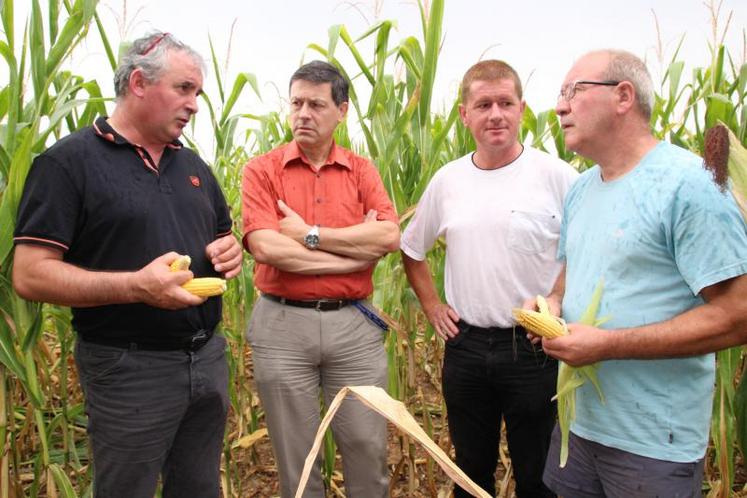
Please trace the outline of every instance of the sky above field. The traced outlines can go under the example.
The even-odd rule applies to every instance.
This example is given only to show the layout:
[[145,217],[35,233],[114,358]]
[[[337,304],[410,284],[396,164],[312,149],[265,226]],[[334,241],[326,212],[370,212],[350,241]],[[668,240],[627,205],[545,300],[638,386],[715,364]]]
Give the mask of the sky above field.
[[[446,0],[442,46],[434,95],[434,109],[439,110],[453,102],[462,75],[470,65],[482,58],[504,59],[515,67],[524,83],[526,101],[537,112],[554,106],[559,86],[575,58],[591,49],[610,47],[626,49],[644,58],[657,82],[684,36],[679,58],[687,63],[685,75],[689,78],[689,69],[710,63],[709,43],[713,43],[713,12],[703,0],[629,0],[625,2],[577,0],[558,1]],[[288,78],[300,62],[321,57],[307,47],[311,42],[326,47],[329,26],[343,23],[354,38],[377,20],[387,19],[396,21],[396,30],[390,35],[390,47],[409,35],[422,38],[419,9],[413,0],[344,1],[325,0],[101,0],[100,13],[113,43],[137,37],[156,29],[171,32],[209,58],[208,36],[212,37],[214,46],[230,83],[240,71],[257,75],[264,101],[247,98],[236,111],[254,113],[279,110],[286,95]],[[747,21],[747,0],[723,0],[718,19],[718,37],[722,36],[730,11],[732,16],[724,42],[738,62],[745,62],[744,31]],[[98,79],[105,93],[112,94],[111,75],[96,33],[92,32],[88,43],[77,50],[73,66],[75,73]],[[338,46],[338,54],[348,69],[356,67],[344,47]],[[364,56],[371,60],[373,49],[371,43],[360,46]],[[22,2],[16,2],[17,24],[24,16]],[[214,86],[210,73],[205,82],[209,93]],[[356,87],[368,86],[362,80]]]

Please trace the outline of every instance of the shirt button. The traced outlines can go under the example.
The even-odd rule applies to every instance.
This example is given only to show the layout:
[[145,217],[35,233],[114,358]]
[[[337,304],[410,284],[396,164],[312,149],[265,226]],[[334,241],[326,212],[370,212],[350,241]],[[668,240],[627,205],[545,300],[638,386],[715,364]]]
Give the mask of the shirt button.
[[321,198],[317,198],[316,201],[317,203],[321,203],[322,201],[322,199]]

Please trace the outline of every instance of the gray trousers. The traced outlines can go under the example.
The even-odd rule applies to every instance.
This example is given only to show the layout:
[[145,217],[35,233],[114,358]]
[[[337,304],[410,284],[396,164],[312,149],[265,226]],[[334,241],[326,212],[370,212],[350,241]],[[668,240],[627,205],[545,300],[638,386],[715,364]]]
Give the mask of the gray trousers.
[[225,359],[225,338],[215,335],[206,345],[196,352],[131,350],[77,341],[75,356],[88,414],[88,432],[93,451],[94,475],[94,497],[99,498],[153,498],[160,473],[163,478],[163,498],[217,498],[220,493],[220,462],[228,405],[228,371]]
[[[252,346],[255,379],[262,404],[278,468],[282,498],[291,498],[295,494],[306,457],[320,423],[320,387],[326,407],[342,387],[350,385],[373,385],[385,388],[387,378],[387,363],[382,331],[353,306],[347,306],[337,311],[319,311],[285,305],[263,298],[255,304],[248,330],[247,337]],[[343,402],[331,424],[334,438],[342,456],[345,491],[347,498],[384,497],[388,491],[388,473],[386,467],[387,445],[387,428],[385,419],[352,397]],[[324,498],[324,491],[318,459],[303,496],[307,498]]]
[[546,463],[543,479],[548,487],[563,497],[574,498],[647,498],[656,497],[679,498],[698,498],[702,496],[701,492],[704,472],[704,458],[694,462],[673,462],[646,457],[584,439],[571,432],[569,438],[568,464],[563,468],[559,468],[560,440],[560,428],[556,425]]

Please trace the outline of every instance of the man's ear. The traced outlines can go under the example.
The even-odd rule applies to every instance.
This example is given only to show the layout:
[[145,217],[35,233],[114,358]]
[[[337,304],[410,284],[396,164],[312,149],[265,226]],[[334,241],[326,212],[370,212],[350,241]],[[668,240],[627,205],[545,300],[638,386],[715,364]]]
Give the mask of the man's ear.
[[348,110],[349,106],[349,102],[348,101],[344,101],[338,106],[339,114],[340,112],[338,122],[340,122],[344,121],[347,115]]
[[459,114],[462,122],[466,127],[467,125],[466,109],[464,105],[465,104],[459,104],[458,111],[459,109]]
[[142,69],[138,68],[135,68],[130,75],[128,83],[128,88],[130,93],[139,97],[142,97],[144,93],[145,87],[148,83],[144,76]]
[[630,111],[630,109],[634,108],[636,104],[636,92],[632,83],[628,81],[622,81],[617,86],[615,90],[617,99],[617,110],[619,114],[624,114]]

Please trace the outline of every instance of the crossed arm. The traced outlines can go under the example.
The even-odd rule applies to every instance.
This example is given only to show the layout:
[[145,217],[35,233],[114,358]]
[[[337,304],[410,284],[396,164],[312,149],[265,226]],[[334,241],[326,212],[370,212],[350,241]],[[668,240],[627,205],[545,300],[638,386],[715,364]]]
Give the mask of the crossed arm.
[[375,209],[368,212],[361,223],[347,227],[339,228],[321,227],[320,232],[320,246],[313,251],[303,246],[303,239],[311,228],[301,217],[280,200],[278,206],[284,215],[279,224],[279,231],[268,229],[255,230],[249,233],[246,240],[249,249],[257,262],[273,266],[283,271],[304,274],[336,274],[349,273],[362,270],[370,266],[387,253],[396,250],[399,245],[399,227],[391,221],[377,221]]
[[[742,275],[705,287],[700,292],[706,303],[665,321],[639,327],[605,330],[576,323],[568,325],[569,335],[553,339],[542,339],[543,349],[549,354],[574,366],[584,365],[603,360],[618,359],[645,359],[681,357],[708,353],[747,343],[747,302],[744,298],[747,293],[747,275]],[[563,271],[547,300],[552,310],[558,312],[564,289],[565,271]]]

